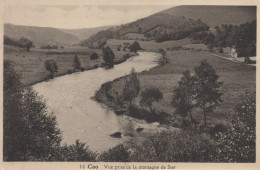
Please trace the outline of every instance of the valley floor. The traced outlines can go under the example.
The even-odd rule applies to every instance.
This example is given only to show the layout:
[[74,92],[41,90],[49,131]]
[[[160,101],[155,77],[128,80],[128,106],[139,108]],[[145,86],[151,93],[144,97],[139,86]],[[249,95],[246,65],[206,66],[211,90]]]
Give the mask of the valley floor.
[[[9,60],[15,63],[15,68],[18,72],[22,74],[22,82],[27,85],[29,85],[46,80],[49,73],[46,70],[44,63],[47,60],[52,59],[57,62],[59,68],[57,73],[55,73],[55,76],[59,76],[67,74],[73,70],[73,63],[74,57],[76,54],[79,58],[82,67],[86,70],[92,69],[96,65],[100,66],[103,62],[103,57],[102,59],[101,53],[102,53],[100,49],[91,49],[86,47],[76,46],[65,47],[64,49],[40,49],[32,48],[29,53],[27,51],[17,47],[5,45],[4,48],[4,60]],[[117,51],[116,46],[115,49],[111,48],[115,54],[115,62],[119,62],[122,61],[124,54],[128,53],[131,55],[136,55],[127,51]],[[99,59],[95,61],[90,59],[90,55],[95,52],[99,55]]]
[[[164,112],[174,116],[174,109],[171,104],[173,93],[174,88],[176,88],[181,77],[183,72],[188,69],[192,71],[195,66],[198,66],[203,59],[207,60],[209,64],[213,66],[219,76],[219,81],[223,82],[221,89],[223,95],[222,97],[224,101],[213,113],[208,114],[208,123],[226,123],[226,118],[235,111],[234,109],[239,100],[240,96],[245,94],[247,90],[252,92],[256,90],[256,68],[253,66],[247,65],[243,63],[238,63],[215,56],[215,54],[206,51],[190,49],[180,50],[167,50],[167,56],[171,62],[163,66],[159,66],[148,71],[143,72],[138,74],[139,79],[141,87],[141,91],[151,86],[159,88],[162,92],[164,97],[161,101],[157,103],[155,102],[153,106],[158,114]],[[125,79],[121,78],[112,82],[111,88],[108,93],[116,98],[116,96],[122,94],[123,88],[125,83]],[[200,110],[195,110],[193,114],[196,120],[202,122],[203,116]],[[112,107],[116,107],[110,104],[112,102],[108,102],[106,98],[99,98],[99,101],[104,102]],[[139,104],[140,96],[135,99],[135,103],[138,107]]]

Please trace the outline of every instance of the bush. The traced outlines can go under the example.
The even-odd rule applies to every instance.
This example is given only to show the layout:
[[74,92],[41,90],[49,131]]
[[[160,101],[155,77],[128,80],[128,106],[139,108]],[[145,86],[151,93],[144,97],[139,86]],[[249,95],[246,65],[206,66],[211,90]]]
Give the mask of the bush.
[[237,105],[235,115],[231,116],[230,120],[230,124],[227,128],[227,132],[222,132],[218,134],[218,153],[216,158],[218,161],[231,162],[255,162],[256,158],[256,99],[255,93],[247,93],[241,100]]
[[70,70],[67,70],[68,75],[69,74],[72,74],[74,71],[69,69]]
[[98,155],[94,152],[90,151],[89,147],[84,143],[83,143],[78,140],[76,140],[75,144],[67,146],[67,145],[61,147],[59,151],[59,157],[57,161],[72,161],[77,162],[75,161],[81,162],[86,161],[90,162],[91,161],[95,161],[97,156]]
[[125,60],[131,57],[132,56],[128,53],[126,53],[123,57]]
[[215,143],[206,135],[194,133],[193,131],[162,131],[153,135],[144,141],[142,145],[135,145],[133,148],[133,153],[130,158],[131,161],[138,162],[186,162],[209,162],[214,160],[215,151],[216,147]]
[[120,144],[112,148],[107,151],[103,152],[99,157],[98,159],[99,161],[110,162],[129,162],[130,153],[127,150],[122,144]]
[[46,70],[50,72],[49,77],[49,78],[53,78],[55,72],[58,72],[58,66],[56,62],[57,61],[55,61],[51,59],[50,60],[46,60],[45,62],[45,66]]
[[220,53],[224,53],[223,48],[219,48],[218,51]]
[[163,94],[162,93],[158,88],[154,87],[149,87],[151,88],[148,88],[143,91],[142,91],[141,95],[140,104],[141,106],[145,106],[149,107],[151,112],[155,112],[154,111],[152,107],[153,102],[157,101],[157,102],[163,98]]
[[136,51],[141,50],[140,44],[136,41],[134,41],[133,44],[132,43],[129,47],[130,52],[138,52]]
[[82,68],[81,65],[79,58],[76,54],[73,61],[73,66],[74,70],[80,70]]
[[217,136],[219,133],[223,133],[227,131],[227,126],[221,123],[217,123],[215,126],[210,128],[208,132],[212,138],[217,138]]

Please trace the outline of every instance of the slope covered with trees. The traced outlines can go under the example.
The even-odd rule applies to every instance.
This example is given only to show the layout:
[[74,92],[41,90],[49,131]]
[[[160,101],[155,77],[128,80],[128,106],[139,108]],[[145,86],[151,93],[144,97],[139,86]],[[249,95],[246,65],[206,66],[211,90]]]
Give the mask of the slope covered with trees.
[[178,6],[160,12],[152,15],[148,17],[139,19],[137,21],[122,25],[103,31],[97,33],[93,35],[87,40],[84,41],[80,44],[88,46],[92,48],[101,48],[100,44],[104,45],[107,40],[112,38],[117,39],[127,39],[127,34],[132,33],[136,33],[143,34],[146,38],[156,40],[154,41],[161,42],[171,40],[177,40],[185,38],[189,36],[190,34],[201,31],[206,31],[210,28],[213,28],[222,24],[229,24],[238,25],[243,23],[250,22],[256,19],[256,7],[252,6],[188,6]]
[[169,40],[176,40],[181,39],[186,37],[193,32],[204,30],[208,29],[207,25],[200,20],[194,20],[183,17],[178,17],[167,14],[162,13],[158,13],[153,15],[146,18],[143,18],[131,23],[112,28],[108,30],[101,31],[93,35],[87,40],[82,42],[81,45],[85,45],[92,48],[102,48],[105,44],[106,40],[114,38],[118,39],[125,38],[125,35],[129,33],[139,33],[143,34],[147,37],[156,40],[157,42],[161,42]]
[[202,5],[204,6],[198,5],[187,5],[185,6],[179,6],[168,9],[161,12],[162,13],[166,13],[170,15],[177,16],[183,16],[187,18],[196,19],[194,20],[200,19],[208,25],[209,27],[214,28],[215,26],[219,26],[222,24],[229,24],[238,25],[247,22],[249,22],[256,19],[256,6],[214,6]]
[[215,29],[216,29],[215,33],[210,33],[203,31],[197,32],[190,35],[190,37],[193,41],[195,43],[203,43],[207,45],[210,50],[214,47],[222,48],[225,47],[232,47],[236,48],[236,52],[238,53],[238,56],[248,57],[257,55],[256,54],[256,20],[254,20],[254,21],[241,24],[239,26],[235,25],[231,25],[223,24],[220,26],[216,26]]

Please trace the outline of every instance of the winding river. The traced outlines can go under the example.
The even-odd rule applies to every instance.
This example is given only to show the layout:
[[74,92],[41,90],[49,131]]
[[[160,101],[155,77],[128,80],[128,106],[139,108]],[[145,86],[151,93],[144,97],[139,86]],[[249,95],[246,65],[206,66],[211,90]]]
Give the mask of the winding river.
[[[143,121],[128,117],[129,116],[116,116],[113,111],[109,109],[105,106],[91,99],[94,95],[95,91],[98,90],[103,83],[110,81],[130,73],[131,69],[134,67],[137,72],[148,70],[157,65],[157,61],[160,56],[158,53],[146,52],[139,52],[139,55],[128,59],[128,60],[123,63],[116,65],[113,69],[107,70],[100,68],[83,72],[76,73],[69,75],[61,76],[47,82],[39,83],[33,86],[33,89],[39,93],[46,101],[47,106],[50,111],[54,111],[57,118],[58,126],[62,131],[63,135],[63,144],[74,144],[76,139],[80,139],[80,141],[87,143],[91,150],[101,152],[108,149],[133,137],[127,136],[127,132],[130,129],[134,130],[139,127],[147,130],[158,129],[159,125],[156,123],[148,124]],[[108,135],[118,131],[123,133],[123,138],[114,138]]]

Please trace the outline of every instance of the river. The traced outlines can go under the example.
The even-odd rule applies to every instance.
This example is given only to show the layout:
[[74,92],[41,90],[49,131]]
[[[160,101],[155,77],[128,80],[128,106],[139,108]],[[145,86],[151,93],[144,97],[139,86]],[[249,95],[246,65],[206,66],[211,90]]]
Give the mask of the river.
[[[117,65],[112,69],[107,70],[103,68],[99,68],[83,72],[76,73],[55,78],[47,82],[38,83],[33,86],[33,89],[39,93],[44,99],[49,110],[54,112],[57,118],[58,126],[61,130],[63,134],[62,144],[74,144],[76,139],[80,139],[81,142],[86,142],[90,149],[94,151],[101,152],[106,150],[133,137],[125,135],[130,129],[134,130],[139,127],[144,128],[144,130],[155,130],[161,127],[156,123],[149,124],[143,121],[128,117],[129,116],[116,116],[114,112],[103,105],[91,99],[103,83],[110,81],[130,73],[131,69],[134,67],[137,73],[151,68],[157,66],[157,61],[160,56],[158,53],[146,52],[139,52],[139,55],[130,58],[126,61]],[[118,131],[123,133],[123,138],[114,138],[108,135]]]

